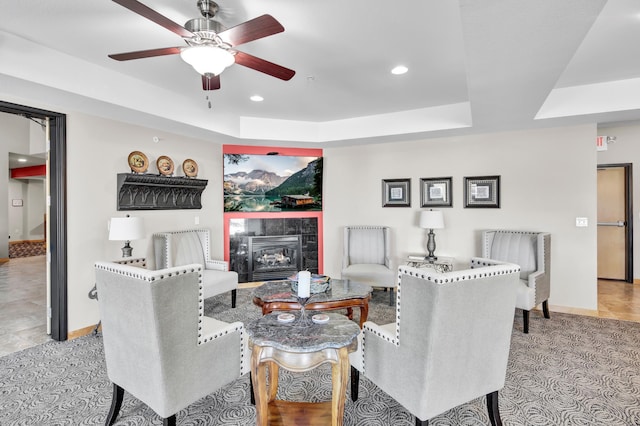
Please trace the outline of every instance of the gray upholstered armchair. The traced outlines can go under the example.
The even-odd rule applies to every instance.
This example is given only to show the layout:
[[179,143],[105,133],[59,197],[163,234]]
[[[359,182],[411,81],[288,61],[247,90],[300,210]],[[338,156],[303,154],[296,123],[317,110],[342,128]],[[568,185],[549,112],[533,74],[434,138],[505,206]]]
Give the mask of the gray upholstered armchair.
[[512,331],[519,266],[512,264],[472,259],[472,269],[443,273],[439,273],[431,269],[420,269],[404,266],[398,268],[399,275],[396,322],[382,325],[368,321],[364,323],[361,349],[350,355],[352,366],[351,396],[354,401],[358,399],[358,383],[360,371],[377,386],[396,400],[416,417],[416,425],[427,425],[429,419],[476,398],[486,395],[490,421],[494,426],[501,424],[498,406],[498,391],[504,386]]
[[220,294],[231,291],[232,307],[236,307],[236,295],[238,284],[238,274],[234,271],[229,271],[227,262],[220,260],[211,260],[210,255],[210,231],[205,229],[196,229],[178,231],[154,233],[153,240],[156,268],[167,268],[195,263],[201,264],[204,268],[202,272],[204,299]]
[[164,425],[175,425],[177,412],[236,379],[249,370],[243,324],[239,322],[227,323],[203,316],[203,300],[200,289],[202,266],[195,264],[159,270],[151,270],[109,262],[96,262],[95,269],[101,318],[107,373],[113,385],[113,400],[105,425],[113,425],[120,410],[125,390],[147,405],[161,417]]
[[390,228],[382,226],[344,226],[343,264],[341,275],[342,279],[351,279],[355,281],[365,282],[373,287],[383,287],[390,290],[389,304],[393,305],[395,301],[394,292],[396,285],[396,277],[395,270],[391,269],[390,254]]
[[518,264],[521,268],[520,277],[516,302],[516,308],[523,309],[523,333],[529,333],[529,311],[542,303],[544,318],[550,318],[548,306],[548,299],[550,295],[550,265],[551,237],[549,233],[541,232],[498,230],[488,230],[482,232],[482,257]]

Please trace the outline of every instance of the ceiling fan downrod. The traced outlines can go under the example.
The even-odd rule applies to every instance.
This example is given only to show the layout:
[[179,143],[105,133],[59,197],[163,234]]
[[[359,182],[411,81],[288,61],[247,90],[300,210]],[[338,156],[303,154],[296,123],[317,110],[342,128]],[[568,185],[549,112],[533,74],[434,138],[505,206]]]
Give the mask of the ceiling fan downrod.
[[207,0],[197,0],[197,6],[199,9],[202,16],[208,19],[213,18],[219,9],[218,4],[213,1]]

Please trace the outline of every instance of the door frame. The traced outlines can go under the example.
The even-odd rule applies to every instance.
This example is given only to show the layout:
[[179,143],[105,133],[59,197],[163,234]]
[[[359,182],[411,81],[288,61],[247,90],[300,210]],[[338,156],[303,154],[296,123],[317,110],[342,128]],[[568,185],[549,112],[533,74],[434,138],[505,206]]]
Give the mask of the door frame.
[[597,169],[618,168],[624,168],[625,189],[625,220],[626,224],[625,261],[625,282],[629,283],[633,283],[633,279],[634,275],[633,270],[633,193],[632,167],[632,163],[616,163],[612,164],[598,164]]
[[15,114],[40,119],[50,118],[50,144],[49,148],[50,182],[49,192],[50,196],[49,208],[50,226],[50,239],[48,256],[51,281],[51,338],[57,341],[67,340],[68,330],[67,264],[67,250],[66,237],[67,233],[66,208],[66,114],[11,103],[0,100],[0,112]]

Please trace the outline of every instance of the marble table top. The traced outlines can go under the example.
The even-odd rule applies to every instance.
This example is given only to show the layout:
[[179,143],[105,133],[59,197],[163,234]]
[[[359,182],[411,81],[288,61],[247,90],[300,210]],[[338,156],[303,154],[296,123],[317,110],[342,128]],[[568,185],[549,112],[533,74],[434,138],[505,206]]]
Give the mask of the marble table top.
[[301,314],[298,310],[292,313],[297,317],[293,322],[285,323],[278,320],[278,313],[267,314],[246,324],[245,329],[253,344],[260,346],[271,346],[281,350],[295,352],[314,352],[329,348],[340,348],[350,344],[360,332],[360,326],[340,313],[327,313],[329,321],[322,324],[311,323],[310,325],[302,325],[298,320]]
[[[307,303],[319,303],[324,302],[368,297],[372,291],[372,287],[363,283],[349,280],[333,279],[330,280],[331,286],[326,292],[312,294]],[[256,288],[253,294],[255,298],[261,299],[264,302],[297,302],[296,293],[292,291],[291,286],[292,282],[288,280],[280,281],[269,281]]]

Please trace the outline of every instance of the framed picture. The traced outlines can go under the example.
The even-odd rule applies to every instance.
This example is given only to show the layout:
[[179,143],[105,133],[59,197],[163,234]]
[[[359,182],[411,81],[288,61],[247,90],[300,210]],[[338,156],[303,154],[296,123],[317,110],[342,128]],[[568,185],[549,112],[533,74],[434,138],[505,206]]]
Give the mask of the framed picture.
[[421,186],[420,184],[421,192],[421,207],[452,207],[452,177],[443,177],[439,178],[420,178]]
[[410,207],[410,179],[382,179],[382,200],[383,198],[382,207]]
[[322,211],[323,157],[300,155],[286,155],[275,152],[267,154],[237,154],[225,153],[223,167],[224,180],[223,184],[224,202],[224,212],[282,212],[305,211]]
[[500,208],[500,176],[482,176],[478,177],[464,177],[464,186],[465,208]]

